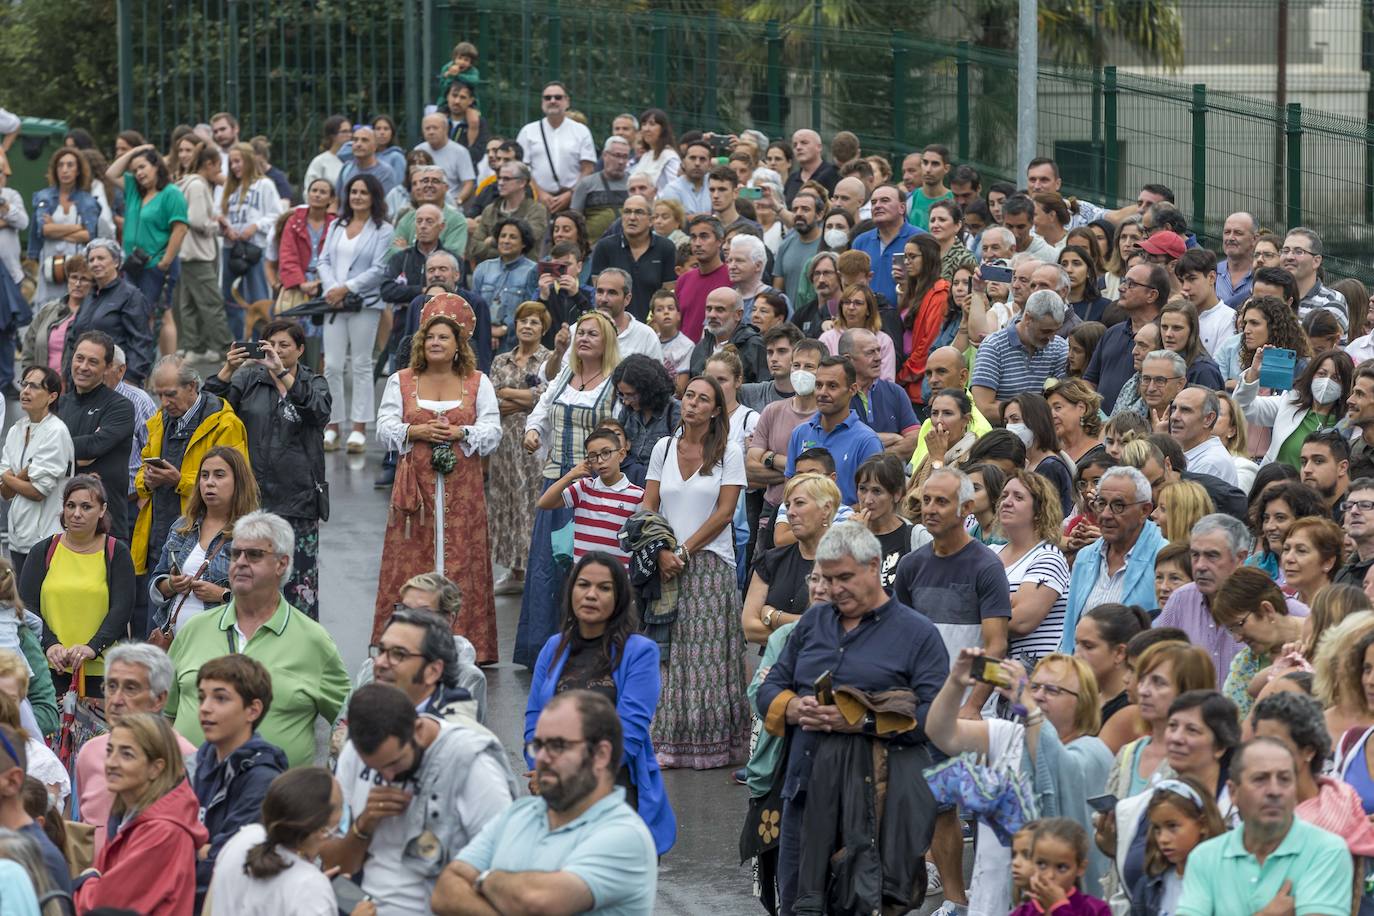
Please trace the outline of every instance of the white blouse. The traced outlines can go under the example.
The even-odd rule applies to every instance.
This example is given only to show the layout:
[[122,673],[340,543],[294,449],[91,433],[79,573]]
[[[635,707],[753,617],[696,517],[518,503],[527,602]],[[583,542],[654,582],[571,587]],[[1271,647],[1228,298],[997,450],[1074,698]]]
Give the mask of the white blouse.
[[0,455],[0,470],[10,470],[17,473],[27,468],[29,481],[44,497],[38,501],[17,494],[10,501],[7,521],[10,548],[24,553],[41,540],[61,530],[62,490],[73,469],[74,445],[67,427],[55,414],[50,413],[35,426],[25,414],[10,428]]
[[680,155],[673,149],[671,145],[667,145],[657,157],[652,150],[643,155],[637,162],[632,170],[631,174],[646,174],[654,181],[656,189],[660,191],[679,174],[681,163]]
[[[652,451],[646,479],[660,482],[660,512],[670,523],[681,544],[694,535],[714,512],[723,486],[747,486],[742,453],[733,441],[728,443],[722,461],[710,470],[710,476],[703,476],[700,470],[684,481],[677,460],[676,437],[661,438]],[[705,548],[720,557],[733,569],[736,563],[732,525],[727,522],[719,533]]]
[[[488,377],[482,373],[479,383],[476,405],[476,419],[472,425],[462,427],[465,437],[458,443],[464,455],[470,457],[474,454],[484,457],[493,453],[499,445],[501,438],[500,411],[494,388]],[[403,405],[398,372],[388,378],[378,410],[376,432],[378,441],[386,448],[404,454],[411,450],[413,443],[406,438],[410,424],[403,421]],[[438,401],[418,399],[419,406],[425,409],[442,412],[457,405],[457,401]]]
[[[568,383],[571,376],[571,367],[565,365],[556,378],[548,384],[528,415],[525,426],[525,432],[533,430],[539,433],[541,442],[538,454],[546,456],[552,434],[552,421],[551,410],[555,403],[577,407],[593,407],[602,396],[605,386],[611,383],[609,375],[593,389],[578,390]],[[538,373],[543,377],[544,369],[542,365]]]

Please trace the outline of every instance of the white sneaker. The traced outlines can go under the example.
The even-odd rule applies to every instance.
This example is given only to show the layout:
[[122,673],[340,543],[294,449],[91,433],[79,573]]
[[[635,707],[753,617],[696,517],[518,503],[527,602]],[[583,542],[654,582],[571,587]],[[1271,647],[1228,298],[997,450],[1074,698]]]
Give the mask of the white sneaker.
[[351,454],[359,454],[364,452],[366,447],[366,438],[363,432],[355,430],[348,435],[346,442],[347,452]]
[[339,446],[338,444],[339,434],[337,430],[331,429],[325,431],[323,443],[324,450],[328,452],[337,450]]

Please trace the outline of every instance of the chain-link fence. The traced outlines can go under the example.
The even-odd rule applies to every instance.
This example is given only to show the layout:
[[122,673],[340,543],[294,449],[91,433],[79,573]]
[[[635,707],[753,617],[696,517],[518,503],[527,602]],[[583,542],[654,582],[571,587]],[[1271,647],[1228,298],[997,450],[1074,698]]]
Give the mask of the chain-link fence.
[[[660,0],[640,5],[599,0],[407,0],[387,5],[351,0],[123,0],[133,6],[134,123],[161,143],[174,125],[231,109],[244,121],[244,134],[265,133],[274,142],[277,163],[298,176],[316,149],[319,125],[332,112],[363,119],[385,112],[397,116],[403,137],[415,137],[422,108],[438,95],[436,76],[457,40],[472,40],[480,49],[479,105],[495,132],[510,136],[539,113],[537,91],[543,79],[562,78],[599,141],[617,113],[663,107],[678,129],[757,129],[774,138],[801,126],[854,131],[866,151],[899,158],[930,142],[942,142],[989,180],[1014,177],[1016,72],[1012,35],[979,10],[1001,9],[1010,31],[1016,4],[1001,0],[931,6],[927,16],[887,0],[852,5],[865,27],[830,22],[843,3],[740,3],[741,19],[710,13],[701,0]],[[1069,192],[1111,204],[1131,199],[1143,182],[1167,183],[1203,237],[1214,237],[1228,212],[1248,209],[1267,227],[1307,224],[1324,233],[1332,270],[1359,275],[1374,213],[1374,139],[1368,128],[1368,0],[1061,0],[1041,5],[1042,64],[1039,74],[1039,152],[1060,161]],[[1283,69],[1275,62],[1280,30],[1288,51]]]

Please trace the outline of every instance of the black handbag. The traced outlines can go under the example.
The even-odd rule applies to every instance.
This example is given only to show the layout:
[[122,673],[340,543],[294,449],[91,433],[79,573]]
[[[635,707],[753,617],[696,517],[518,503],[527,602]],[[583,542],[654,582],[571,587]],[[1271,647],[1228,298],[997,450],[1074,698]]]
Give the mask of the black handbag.
[[241,239],[234,242],[230,250],[228,264],[230,273],[235,276],[240,276],[246,273],[261,260],[263,253],[263,248],[251,242]]

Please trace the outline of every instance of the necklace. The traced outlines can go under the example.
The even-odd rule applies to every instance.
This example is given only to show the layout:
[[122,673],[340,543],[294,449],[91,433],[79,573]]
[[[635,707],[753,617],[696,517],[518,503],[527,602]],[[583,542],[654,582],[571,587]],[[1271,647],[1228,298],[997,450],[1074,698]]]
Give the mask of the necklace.
[[589,384],[593,381],[600,378],[604,372],[598,371],[597,373],[589,378],[584,378],[578,388],[579,391],[586,391]]

